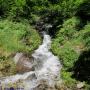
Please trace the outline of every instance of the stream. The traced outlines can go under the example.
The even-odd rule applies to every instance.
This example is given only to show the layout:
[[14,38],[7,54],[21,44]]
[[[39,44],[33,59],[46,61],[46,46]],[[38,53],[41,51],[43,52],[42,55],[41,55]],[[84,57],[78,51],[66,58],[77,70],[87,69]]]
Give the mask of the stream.
[[[32,56],[34,59],[34,66],[35,70],[33,71],[27,72],[23,74],[18,74],[11,76],[0,79],[0,82],[6,85],[9,83],[14,83],[18,81],[18,80],[22,80],[24,87],[24,90],[42,90],[37,88],[40,84],[44,84],[42,83],[49,85],[47,86],[53,87],[55,85],[55,81],[59,80],[57,79],[60,78],[60,71],[62,66],[61,65],[59,60],[57,56],[54,56],[50,50],[51,44],[51,37],[47,34],[44,32],[43,35],[43,41],[42,46],[41,44],[37,50],[35,50],[35,51],[32,55]],[[26,64],[29,65],[29,64],[30,63]],[[23,90],[23,89],[19,89],[22,90]],[[46,88],[45,90],[47,90]]]

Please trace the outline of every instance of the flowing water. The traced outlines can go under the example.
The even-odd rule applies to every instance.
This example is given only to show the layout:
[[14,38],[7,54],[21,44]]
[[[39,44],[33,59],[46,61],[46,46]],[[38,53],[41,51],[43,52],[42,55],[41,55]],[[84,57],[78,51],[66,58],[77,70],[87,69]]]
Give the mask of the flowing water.
[[[41,44],[37,50],[35,50],[35,51],[32,55],[32,56],[34,59],[34,66],[35,70],[33,71],[27,72],[23,74],[17,74],[13,76],[3,78],[1,81],[1,83],[7,84],[8,83],[13,83],[19,80],[23,80],[23,84],[25,85],[24,87],[25,89],[23,90],[34,90],[34,88],[36,88],[40,83],[40,81],[45,80],[48,84],[49,86],[53,86],[59,75],[61,67],[60,61],[59,61],[58,57],[53,55],[51,51],[50,53],[50,49],[49,51],[51,44],[51,37],[45,33],[43,33],[43,41],[42,46]],[[29,65],[28,63],[27,65]]]

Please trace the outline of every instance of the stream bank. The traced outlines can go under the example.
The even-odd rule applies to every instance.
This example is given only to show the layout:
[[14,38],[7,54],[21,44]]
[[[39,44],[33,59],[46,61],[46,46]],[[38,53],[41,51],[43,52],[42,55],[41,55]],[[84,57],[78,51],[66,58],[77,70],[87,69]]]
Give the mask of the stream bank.
[[[52,54],[53,53],[49,51],[51,46],[51,38],[48,34],[44,33],[43,34],[43,41],[42,46],[41,44],[37,50],[35,50],[35,51],[32,55],[32,56],[34,59],[33,64],[34,70],[31,71],[31,70],[28,72],[22,73],[24,74],[19,74],[19,73],[15,75],[8,77],[2,78],[0,82],[3,84],[8,85],[10,83],[14,83],[19,81],[20,80],[21,80],[25,90],[43,90],[47,87],[49,89],[51,88],[53,90],[55,89],[55,85],[57,80],[58,80],[58,77],[60,80],[60,76],[59,75],[62,65],[61,65],[59,60],[58,57],[57,57]],[[23,56],[24,58],[24,61],[23,59],[22,57],[21,59],[21,61],[23,61],[25,62],[23,63],[21,63],[21,67],[22,65],[23,64],[24,68],[25,66],[25,65],[29,67],[30,65],[31,67],[31,63],[29,61],[28,63],[28,58],[25,60],[25,56]],[[17,64],[17,62],[21,62],[17,60],[20,60],[20,58],[22,55],[23,54],[18,53],[18,55],[17,53],[14,60]],[[40,89],[41,88],[43,89]]]

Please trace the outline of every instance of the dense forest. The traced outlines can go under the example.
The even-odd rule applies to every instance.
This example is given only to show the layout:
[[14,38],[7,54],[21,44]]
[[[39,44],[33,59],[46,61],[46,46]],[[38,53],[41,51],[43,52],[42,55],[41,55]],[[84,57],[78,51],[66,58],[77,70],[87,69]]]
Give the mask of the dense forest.
[[33,50],[37,49],[42,42],[42,37],[41,32],[45,31],[51,36],[52,40],[51,49],[50,49],[53,53],[55,55],[59,57],[60,61],[62,64],[62,68],[61,73],[62,83],[57,85],[57,90],[90,90],[90,0],[0,0],[0,77],[13,75],[17,73],[16,66],[13,60],[13,56],[18,52],[22,52],[30,55],[35,51]]

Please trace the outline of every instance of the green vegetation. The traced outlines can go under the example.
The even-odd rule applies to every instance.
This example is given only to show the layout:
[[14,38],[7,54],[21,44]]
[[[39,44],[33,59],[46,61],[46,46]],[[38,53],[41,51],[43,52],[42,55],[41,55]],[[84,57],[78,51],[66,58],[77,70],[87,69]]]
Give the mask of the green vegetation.
[[[81,81],[87,83],[85,88],[84,89],[88,90],[90,89],[89,84],[90,86],[90,73],[87,72],[90,72],[90,32],[90,1],[88,0],[0,0],[0,76],[6,76],[5,72],[9,72],[8,73],[7,75],[11,75],[16,73],[15,69],[15,65],[12,59],[14,54],[18,52],[22,52],[31,54],[39,45],[41,43],[41,39],[38,33],[34,29],[38,24],[36,23],[41,23],[40,28],[41,30],[47,30],[44,28],[42,29],[43,25],[53,25],[51,26],[53,27],[48,29],[49,34],[53,37],[52,40],[52,45],[51,49],[53,53],[59,57],[61,62],[62,62],[63,67],[61,71],[61,76],[64,82],[64,85],[73,90],[73,88],[77,90],[76,85],[77,83]],[[5,68],[9,68],[8,70]]]
[[[13,71],[14,73],[13,69],[15,70],[14,66],[15,66],[13,61],[11,57],[13,53],[14,54],[18,52],[29,53],[30,55],[33,51],[34,50],[38,47],[41,42],[41,38],[40,38],[38,33],[32,28],[34,27],[31,27],[28,23],[24,23],[20,22],[22,23],[17,22],[13,22],[8,20],[1,20],[0,23],[0,62],[1,60],[0,65],[0,70],[5,76],[5,72],[7,74],[6,72],[11,72]],[[6,70],[7,68],[8,66],[8,71]],[[10,71],[9,69],[10,67]]]
[[81,53],[84,51],[86,51],[90,49],[90,36],[89,38],[90,32],[90,25],[88,22],[87,25],[83,26],[85,27],[79,30],[80,22],[80,20],[78,18],[74,17],[71,18],[67,20],[63,22],[65,23],[63,24],[61,29],[60,29],[58,33],[57,31],[56,37],[57,38],[53,39],[52,48],[53,53],[59,57],[62,62],[63,66],[62,73],[62,75],[61,75],[65,81],[65,82],[68,87],[68,84],[70,88],[71,84],[73,85],[72,88],[73,88],[76,82],[76,80],[71,78],[73,74],[73,70],[75,62],[78,61],[78,57],[79,58]]
[[37,48],[38,44],[40,44],[40,38],[36,31],[27,23],[18,23],[6,20],[2,20],[1,22],[0,20],[0,49],[1,47],[4,52],[6,51],[6,55],[7,54],[14,52],[19,52],[21,51],[26,52],[30,52],[30,54],[32,50],[36,48]]

